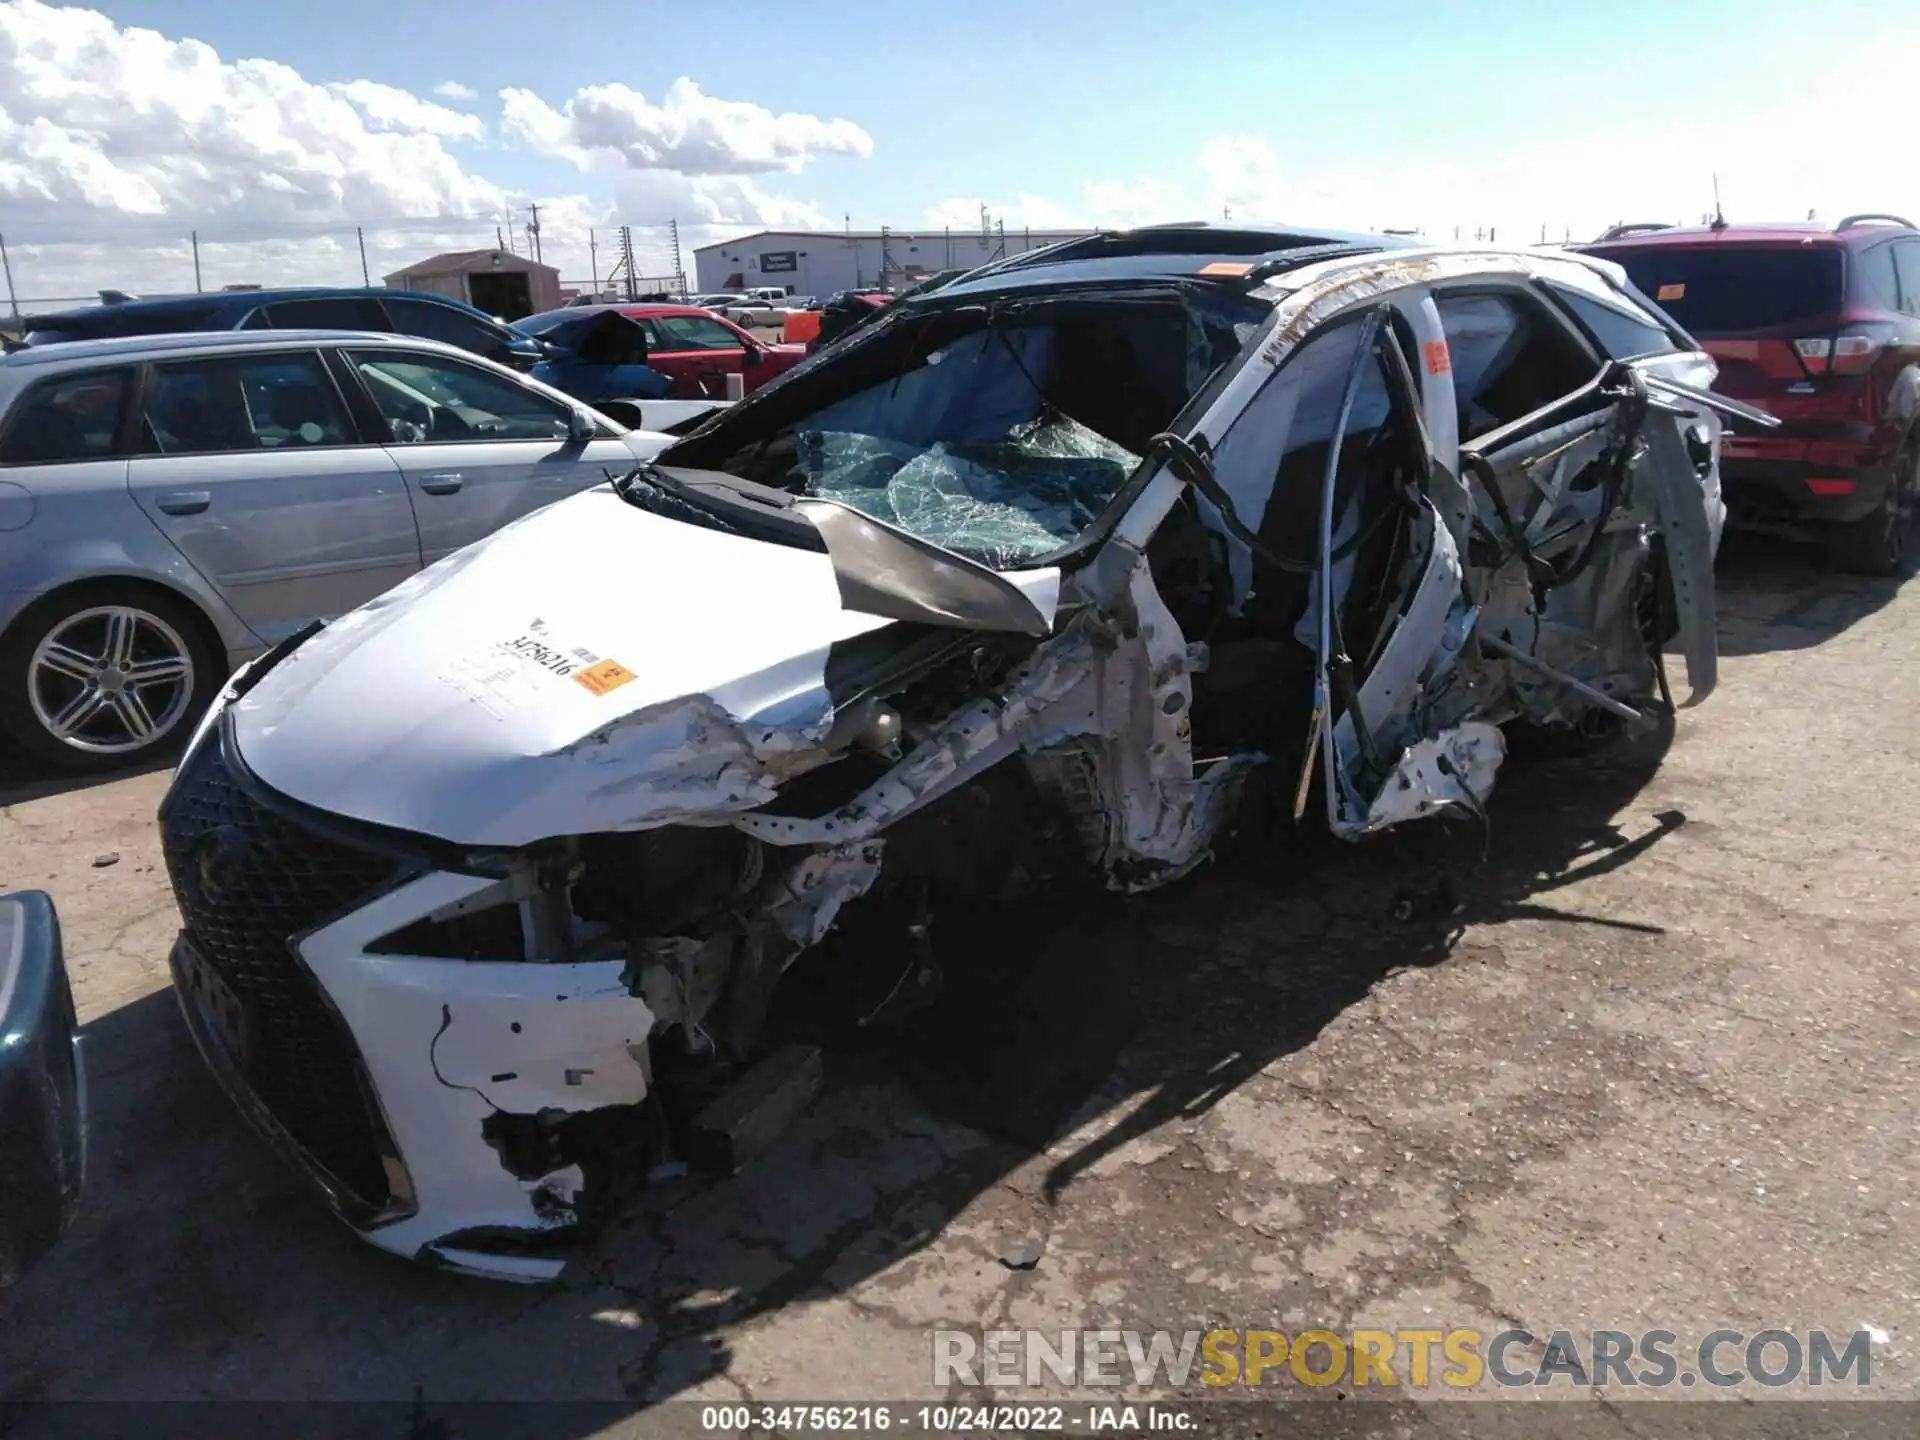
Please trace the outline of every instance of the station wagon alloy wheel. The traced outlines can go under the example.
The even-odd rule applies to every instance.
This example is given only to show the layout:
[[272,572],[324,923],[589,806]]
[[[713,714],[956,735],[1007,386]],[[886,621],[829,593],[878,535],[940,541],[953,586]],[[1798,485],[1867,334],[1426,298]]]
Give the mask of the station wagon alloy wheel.
[[49,631],[35,648],[28,668],[28,697],[34,716],[47,734],[68,747],[91,755],[118,756],[143,751],[171,735],[188,712],[197,679],[192,651],[180,632],[158,615],[129,606],[102,606],[75,612]]

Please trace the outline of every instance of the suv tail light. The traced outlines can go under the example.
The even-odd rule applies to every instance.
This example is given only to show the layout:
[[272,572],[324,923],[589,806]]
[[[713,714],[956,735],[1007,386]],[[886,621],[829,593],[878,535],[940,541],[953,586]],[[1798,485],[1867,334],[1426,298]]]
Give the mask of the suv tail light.
[[1809,374],[1861,374],[1870,370],[1879,353],[1898,333],[1896,326],[1880,322],[1861,322],[1848,325],[1842,332],[1830,338],[1824,337],[1793,340],[1793,348]]

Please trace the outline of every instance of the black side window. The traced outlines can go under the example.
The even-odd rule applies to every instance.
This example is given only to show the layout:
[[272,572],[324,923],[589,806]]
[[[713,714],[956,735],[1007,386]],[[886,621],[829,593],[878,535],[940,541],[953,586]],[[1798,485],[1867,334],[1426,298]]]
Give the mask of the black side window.
[[418,336],[457,346],[470,352],[486,356],[498,354],[504,347],[504,339],[497,330],[476,318],[450,307],[417,300],[387,299],[381,302],[392,320],[393,329],[399,333]]
[[355,443],[355,436],[336,386],[316,353],[300,352],[178,362],[154,367],[144,394],[141,447],[146,453],[173,454],[286,449]]
[[325,329],[388,332],[391,328],[378,302],[369,297],[321,297],[279,302],[267,307],[267,317],[273,328]]
[[127,370],[108,370],[65,375],[34,386],[16,403],[0,444],[0,465],[28,465],[109,458],[116,453],[128,384]]
[[1553,286],[1553,294],[1573,315],[1576,321],[1605,352],[1614,359],[1623,360],[1654,354],[1669,353],[1677,348],[1665,329],[1576,291]]
[[1896,242],[1894,248],[1902,303],[1899,308],[1908,315],[1920,315],[1920,239],[1904,239]]
[[1901,310],[1901,292],[1893,245],[1889,242],[1855,254],[1852,264],[1854,284],[1863,301],[1888,310]]
[[1437,304],[1449,350],[1462,441],[1483,434],[1541,409],[1591,380],[1599,368],[1550,316],[1517,296],[1502,294],[1437,296]]

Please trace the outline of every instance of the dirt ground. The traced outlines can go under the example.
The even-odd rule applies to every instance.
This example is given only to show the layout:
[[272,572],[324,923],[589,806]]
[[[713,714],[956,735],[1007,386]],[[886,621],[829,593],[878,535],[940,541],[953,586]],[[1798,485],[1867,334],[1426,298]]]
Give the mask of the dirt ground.
[[[891,1054],[829,1056],[827,1092],[798,1130],[734,1181],[664,1187],[559,1288],[529,1289],[433,1275],[354,1240],[264,1150],[206,1076],[176,1014],[164,963],[176,921],[151,818],[167,779],[160,772],[76,788],[18,775],[0,793],[0,888],[44,887],[61,908],[96,1107],[88,1209],[57,1250],[0,1307],[0,1398],[595,1399],[640,1429],[654,1400],[934,1399],[933,1329],[1274,1328],[1672,1329],[1686,1342],[1715,1328],[1874,1331],[1870,1396],[1920,1399],[1920,679],[1920,587],[1821,575],[1795,547],[1734,537],[1721,566],[1723,685],[1707,704],[1602,761],[1509,763],[1495,801],[1487,857],[1473,828],[1224,863],[1039,948],[1035,980],[980,995],[956,1026],[1002,1027],[973,1086],[910,1086]],[[1057,1094],[1079,1106],[1066,1133],[1026,1141]],[[1031,1269],[1002,1263],[1025,1240],[1040,1247]]]

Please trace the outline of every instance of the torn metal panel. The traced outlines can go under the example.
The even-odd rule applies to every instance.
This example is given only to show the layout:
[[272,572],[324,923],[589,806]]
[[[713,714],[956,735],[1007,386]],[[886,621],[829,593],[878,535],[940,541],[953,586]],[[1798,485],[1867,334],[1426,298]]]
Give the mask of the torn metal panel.
[[[1426,556],[1412,595],[1358,692],[1358,707],[1377,745],[1396,749],[1416,738],[1425,685],[1452,667],[1474,620],[1462,594],[1463,567],[1450,534],[1431,505],[1424,506],[1422,518],[1426,531],[1418,550]],[[1363,754],[1353,714],[1343,714],[1334,727],[1333,745],[1342,768],[1350,774]]]
[[1050,630],[1058,591],[1058,571],[1047,571],[1032,579],[1033,595],[999,573],[831,498],[797,500],[794,508],[808,517],[824,538],[845,609],[897,619],[952,627],[1045,636]]
[[1656,515],[1666,543],[1667,566],[1680,628],[1680,639],[1690,686],[1689,706],[1703,702],[1717,685],[1717,625],[1713,600],[1714,531],[1708,504],[1677,424],[1658,420],[1648,427],[1647,503]]
[[1023,747],[1065,735],[1093,731],[1098,727],[1096,645],[1081,625],[1046,643],[1014,674],[1002,695],[969,704],[951,716],[876,783],[828,815],[810,818],[744,814],[733,821],[736,827],[775,846],[838,845],[866,839]]
[[765,915],[795,946],[803,948],[818,942],[830,930],[841,907],[864,894],[879,875],[883,843],[871,839],[853,843],[845,843],[807,855],[777,879],[777,897],[766,908]]
[[1471,721],[1416,742],[1405,751],[1369,805],[1363,819],[1336,819],[1334,829],[1346,838],[1355,838],[1412,820],[1428,817],[1447,807],[1463,807],[1478,812],[1492,793],[1497,772],[1505,754],[1504,740],[1498,726]]
[[[481,1130],[495,1114],[564,1116],[634,1106],[649,1092],[646,1046],[656,1017],[623,983],[620,959],[561,965],[484,962],[374,953],[376,941],[490,884],[479,877],[434,873],[413,881],[305,937],[297,952],[356,1039],[389,1127],[408,1168],[415,1197],[415,1213],[368,1234],[381,1247],[408,1256],[468,1230],[546,1233],[571,1223],[571,1158],[540,1174],[515,1174]],[[547,1261],[543,1273],[557,1273],[559,1261]]]

